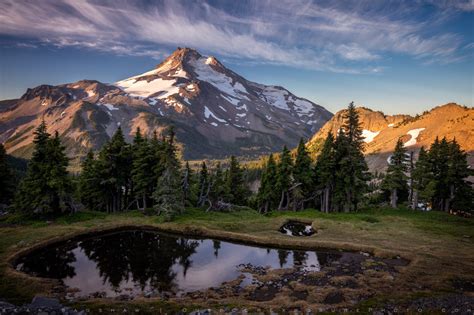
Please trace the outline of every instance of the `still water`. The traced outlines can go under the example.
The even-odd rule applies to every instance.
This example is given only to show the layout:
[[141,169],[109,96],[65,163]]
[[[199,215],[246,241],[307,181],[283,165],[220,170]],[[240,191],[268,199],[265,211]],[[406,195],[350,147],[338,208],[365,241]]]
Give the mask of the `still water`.
[[237,279],[242,273],[240,264],[274,268],[290,268],[294,267],[311,271],[318,271],[325,265],[339,259],[342,254],[337,251],[323,252],[270,249],[208,239],[194,239],[154,231],[128,230],[79,239],[73,239],[63,243],[39,249],[19,259],[16,266],[17,270],[40,277],[59,279],[77,296],[89,296],[100,293],[104,296],[113,297],[121,294],[138,295],[148,292],[170,292],[178,294],[219,286],[223,282]]

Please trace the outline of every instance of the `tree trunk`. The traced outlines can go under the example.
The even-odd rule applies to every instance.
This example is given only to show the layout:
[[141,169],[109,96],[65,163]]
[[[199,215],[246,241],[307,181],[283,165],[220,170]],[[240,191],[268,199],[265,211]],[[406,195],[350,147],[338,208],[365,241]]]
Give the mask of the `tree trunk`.
[[397,200],[398,198],[397,193],[397,189],[395,188],[396,189],[392,189],[391,194],[391,207],[393,208],[397,208]]
[[324,200],[325,206],[324,204],[325,212],[328,213],[329,213],[329,200],[330,194],[329,187],[326,187],[324,193]]
[[279,203],[278,210],[282,210],[283,204],[285,193],[286,192],[282,191],[281,196],[280,202]]
[[146,210],[147,206],[146,199],[146,194],[143,194],[143,210]]

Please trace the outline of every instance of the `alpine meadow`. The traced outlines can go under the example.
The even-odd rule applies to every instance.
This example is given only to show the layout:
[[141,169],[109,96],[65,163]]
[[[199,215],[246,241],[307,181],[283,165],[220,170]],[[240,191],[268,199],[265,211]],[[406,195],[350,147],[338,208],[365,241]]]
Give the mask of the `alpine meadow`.
[[48,0],[39,2],[0,0],[0,303],[0,314],[315,314],[319,313],[408,314],[471,314],[474,310],[474,207],[473,4],[470,0],[434,1],[312,1],[170,1]]

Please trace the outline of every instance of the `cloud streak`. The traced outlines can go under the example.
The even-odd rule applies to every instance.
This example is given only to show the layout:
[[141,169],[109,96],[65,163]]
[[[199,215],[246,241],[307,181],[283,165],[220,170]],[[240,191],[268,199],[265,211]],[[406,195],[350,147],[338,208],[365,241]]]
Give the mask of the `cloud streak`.
[[220,3],[214,6],[203,2],[192,2],[166,1],[152,4],[140,1],[46,0],[41,1],[19,0],[5,0],[0,3],[0,33],[6,35],[33,38],[40,42],[58,47],[78,47],[121,55],[144,56],[160,59],[167,53],[165,47],[188,46],[227,57],[255,62],[313,69],[326,71],[355,73],[366,72],[379,72],[388,54],[398,54],[427,62],[455,62],[463,59],[462,48],[469,44],[460,34],[443,31],[439,25],[454,18],[458,11],[472,12],[472,2],[457,1],[437,3],[441,9],[425,13],[428,2],[391,2],[387,5],[378,6],[372,1],[317,2],[288,0],[276,1],[252,0]]

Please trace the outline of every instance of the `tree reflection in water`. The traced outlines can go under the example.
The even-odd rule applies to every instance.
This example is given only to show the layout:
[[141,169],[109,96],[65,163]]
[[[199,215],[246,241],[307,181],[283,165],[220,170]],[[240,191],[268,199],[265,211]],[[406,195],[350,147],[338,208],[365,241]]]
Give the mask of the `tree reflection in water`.
[[319,253],[312,251],[298,251],[279,249],[270,249],[207,239],[199,240],[150,231],[136,230],[128,230],[68,241],[36,250],[18,261],[17,269],[37,276],[62,280],[66,286],[77,289],[79,295],[84,296],[102,292],[107,296],[116,296],[123,293],[134,295],[151,291],[161,292],[166,291],[175,292],[200,290],[219,285],[224,282],[238,278],[242,271],[237,267],[241,265],[266,266],[273,268],[309,268],[316,271],[322,266],[341,258],[341,253],[332,251]]
[[112,234],[99,238],[92,239],[82,242],[81,246],[88,257],[96,263],[104,282],[108,281],[114,288],[118,288],[121,282],[130,280],[140,285],[143,290],[147,284],[159,291],[171,291],[175,286],[174,281],[176,274],[171,267],[176,263],[182,265],[185,274],[192,262],[189,258],[194,253],[199,243],[196,241],[173,237],[146,231],[130,231]]

